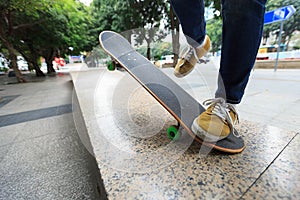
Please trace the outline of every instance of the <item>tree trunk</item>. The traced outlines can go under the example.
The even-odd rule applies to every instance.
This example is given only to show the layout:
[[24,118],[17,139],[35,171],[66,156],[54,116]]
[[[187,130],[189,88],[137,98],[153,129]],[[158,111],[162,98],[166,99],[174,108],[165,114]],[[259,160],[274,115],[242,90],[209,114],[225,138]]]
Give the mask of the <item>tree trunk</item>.
[[147,41],[147,57],[149,61],[151,58],[151,53],[150,42]]
[[286,51],[288,51],[289,50],[289,46],[291,38],[292,37],[288,37],[287,41],[286,42]]
[[267,41],[269,37],[269,31],[264,31],[263,34],[263,45],[266,45],[267,43]]
[[17,79],[19,83],[23,83],[27,82],[23,77],[19,69],[18,70],[17,60],[17,56],[15,52],[15,50],[12,46],[8,45],[7,47],[9,52],[9,57],[11,62],[11,66],[15,73]]
[[47,74],[54,74],[56,72],[54,68],[53,69],[53,64],[52,62],[54,58],[55,53],[54,49],[52,49],[44,53],[45,63],[46,61],[47,67]]
[[38,64],[39,63],[33,63],[33,67],[35,70],[37,78],[38,77],[44,77],[45,75],[41,70]]
[[36,75],[38,77],[44,77],[45,75],[40,69],[40,67],[38,63],[38,59],[39,59],[38,55],[34,47],[30,42],[28,45],[28,47],[30,50],[30,56],[29,60],[30,60],[32,64],[34,69],[35,69]]
[[54,68],[53,67],[52,58],[51,60],[47,59],[46,58],[47,70],[47,74],[52,74],[56,72]]
[[174,57],[173,63],[173,67],[175,67],[178,61],[179,55],[179,51],[180,47],[179,38],[180,34],[179,33],[179,23],[178,19],[174,13],[172,6],[170,8],[171,29],[172,37],[172,45]]
[[27,82],[23,77],[19,69],[18,68],[17,61],[17,57],[15,53],[14,52],[14,51],[9,50],[9,55],[11,63],[11,66],[15,73],[17,79],[19,83],[25,83]]
[[1,37],[0,38],[4,45],[7,49],[9,53],[9,57],[11,62],[11,67],[14,71],[16,75],[16,77],[19,83],[23,83],[27,82],[23,77],[19,69],[18,70],[17,61],[17,56],[15,52],[16,52],[15,48],[13,46],[5,37],[1,35]]
[[130,44],[132,43],[131,39],[132,33],[131,29],[130,31],[124,32],[123,34],[126,39],[127,39]]
[[31,45],[28,45],[30,51],[30,55],[29,56],[21,52],[21,49],[18,49],[19,51],[28,63],[30,65],[30,69],[34,69],[36,73],[37,78],[38,77],[42,77],[46,75],[40,70],[40,68],[38,62],[37,63],[38,58],[36,53],[34,49]]

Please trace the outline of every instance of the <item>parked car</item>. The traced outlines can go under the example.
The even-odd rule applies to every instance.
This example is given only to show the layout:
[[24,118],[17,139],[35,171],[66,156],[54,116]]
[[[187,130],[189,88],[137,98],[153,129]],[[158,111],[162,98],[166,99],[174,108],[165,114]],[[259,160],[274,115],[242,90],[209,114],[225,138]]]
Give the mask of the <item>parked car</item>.
[[21,56],[17,56],[17,63],[19,70],[26,71],[29,69],[28,66],[27,60],[26,62],[25,59]]
[[159,67],[163,68],[168,67],[173,67],[174,57],[174,55],[165,55],[160,57],[162,58],[154,63],[154,64]]
[[48,69],[47,68],[47,64],[44,62],[43,61],[40,68],[42,72],[47,73]]

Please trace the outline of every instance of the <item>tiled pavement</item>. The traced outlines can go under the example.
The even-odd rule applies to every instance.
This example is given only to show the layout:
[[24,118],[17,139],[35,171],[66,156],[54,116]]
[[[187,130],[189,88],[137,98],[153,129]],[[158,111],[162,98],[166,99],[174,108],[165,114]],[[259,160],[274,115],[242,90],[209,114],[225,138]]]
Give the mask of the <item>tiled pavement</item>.
[[39,82],[32,82],[24,84],[18,84],[0,85],[0,94],[1,98],[0,107],[0,200],[17,199],[96,199],[98,194],[96,190],[93,169],[91,169],[91,156],[82,144],[78,136],[74,122],[72,112],[72,91],[73,87],[68,73],[60,76],[54,77],[48,77]]
[[[99,178],[95,171],[93,159],[89,151],[95,154],[107,194],[110,199],[284,199],[299,199],[300,195],[299,186],[300,180],[299,169],[299,112],[299,71],[279,73],[275,74],[259,69],[252,78],[244,102],[239,108],[243,123],[238,127],[248,145],[243,153],[235,155],[226,155],[215,152],[207,154],[199,153],[200,145],[191,142],[186,146],[169,142],[165,135],[166,128],[176,122],[163,109],[130,79],[125,79],[124,73],[94,70],[80,74],[74,74],[77,97],[74,104],[76,112],[71,113],[72,97],[72,84],[68,75],[49,77],[38,83],[0,85],[0,157],[0,199],[94,199],[99,197],[95,187]],[[202,101],[212,95],[215,70],[207,71],[192,74],[188,79],[183,79],[180,84]],[[289,114],[288,107],[293,105],[291,120],[279,116]],[[123,101],[115,90],[127,95]],[[122,110],[124,101],[129,106]],[[154,112],[156,117],[148,121]],[[149,137],[140,138],[146,132]],[[256,107],[263,108],[263,112],[256,109]],[[166,69],[166,74],[171,74],[170,70]],[[88,143],[91,138],[92,146]],[[182,151],[177,151],[179,146]],[[88,131],[88,137],[84,134]],[[117,85],[120,89],[116,90]]]

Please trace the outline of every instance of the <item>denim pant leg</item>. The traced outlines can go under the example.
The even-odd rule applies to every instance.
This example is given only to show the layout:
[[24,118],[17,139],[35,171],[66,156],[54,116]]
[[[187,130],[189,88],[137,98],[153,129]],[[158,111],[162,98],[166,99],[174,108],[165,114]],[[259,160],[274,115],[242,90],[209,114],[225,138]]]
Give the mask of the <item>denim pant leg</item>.
[[174,10],[182,26],[183,32],[187,38],[187,42],[192,46],[196,47],[200,45],[203,41],[205,37],[206,31],[206,26],[204,16],[204,1],[202,0],[171,0],[171,3]]
[[262,35],[265,6],[266,0],[222,0],[222,4],[223,24],[221,60],[218,81],[218,89],[215,95],[217,97],[222,97],[227,100],[228,103],[236,104],[240,102],[244,94],[244,91],[248,82],[249,76],[255,62]]

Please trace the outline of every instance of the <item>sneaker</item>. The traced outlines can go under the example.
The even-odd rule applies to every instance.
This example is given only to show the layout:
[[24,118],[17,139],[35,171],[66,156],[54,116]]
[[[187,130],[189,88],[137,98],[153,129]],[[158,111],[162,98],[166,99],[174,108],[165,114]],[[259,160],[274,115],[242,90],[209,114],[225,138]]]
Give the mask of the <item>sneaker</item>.
[[199,60],[199,59],[205,55],[206,55],[210,48],[210,38],[206,35],[204,40],[202,44],[199,47],[195,48],[190,46],[183,54],[181,58],[178,61],[177,65],[175,66],[174,75],[179,78],[185,76],[191,72],[196,64]]
[[210,99],[204,102],[204,105],[209,105],[208,109],[199,115],[194,121],[192,125],[192,131],[201,139],[206,142],[216,142],[225,138],[232,132],[236,137],[240,137],[234,129],[234,124],[239,121],[237,112],[234,105],[225,102],[224,98],[218,98],[214,99]]

